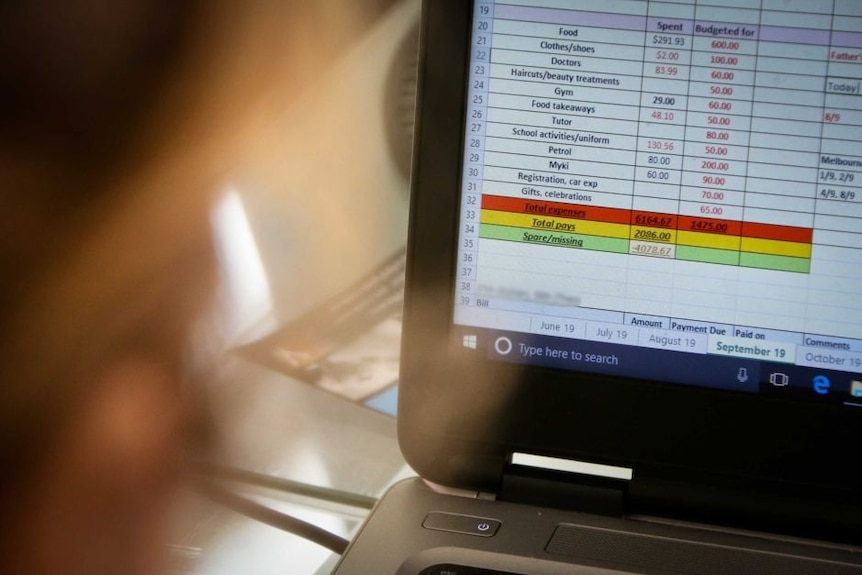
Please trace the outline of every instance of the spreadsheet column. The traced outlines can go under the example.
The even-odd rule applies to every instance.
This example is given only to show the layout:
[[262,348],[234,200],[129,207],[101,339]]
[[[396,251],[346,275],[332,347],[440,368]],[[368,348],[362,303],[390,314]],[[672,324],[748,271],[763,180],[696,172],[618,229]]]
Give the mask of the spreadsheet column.
[[759,10],[740,8],[732,0],[716,0],[698,5],[695,13],[691,79],[685,147],[685,170],[681,197],[677,258],[681,260],[732,265],[738,265],[743,207],[746,189],[745,184],[751,115],[751,103],[758,35]]
[[862,315],[862,303],[857,296],[859,283],[862,279],[862,173],[862,151],[858,145],[859,135],[862,131],[862,3],[857,0],[836,0],[833,19],[834,30],[828,52],[828,73],[822,85],[825,91],[825,106],[822,118],[822,145],[819,158],[812,271],[816,272],[809,293],[808,306],[816,319],[808,322],[807,330],[811,333],[836,333],[850,337],[857,334],[848,322]]
[[789,3],[776,0],[764,0],[752,127],[749,173],[744,226],[748,232],[742,246],[741,266],[806,273],[810,270],[814,205],[817,182],[824,99],[823,86],[826,75],[833,0],[819,0]]
[[681,185],[682,181],[686,116],[691,58],[692,23],[695,5],[682,6],[677,3],[655,1],[649,3],[644,60],[640,118],[638,130],[638,158],[631,218],[632,223],[630,253],[657,257],[674,258]]

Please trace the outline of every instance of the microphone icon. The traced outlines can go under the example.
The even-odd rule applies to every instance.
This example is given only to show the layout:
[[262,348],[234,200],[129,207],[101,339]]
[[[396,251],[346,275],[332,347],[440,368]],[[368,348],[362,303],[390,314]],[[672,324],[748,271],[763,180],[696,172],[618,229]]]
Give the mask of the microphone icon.
[[741,367],[738,372],[737,376],[737,380],[741,383],[743,383],[747,382],[749,378],[748,375],[747,368]]

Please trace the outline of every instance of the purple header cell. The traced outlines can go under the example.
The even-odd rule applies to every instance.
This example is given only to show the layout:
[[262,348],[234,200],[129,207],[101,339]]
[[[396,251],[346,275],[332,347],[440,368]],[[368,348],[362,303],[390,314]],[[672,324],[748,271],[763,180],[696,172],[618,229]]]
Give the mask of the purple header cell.
[[705,21],[695,21],[694,36],[701,36],[721,38],[729,38],[741,40],[759,40],[759,27],[755,25],[739,23],[732,23]]
[[760,35],[760,41],[779,42],[828,46],[830,41],[830,30],[823,30],[766,26],[761,28]]
[[832,36],[832,46],[838,47],[855,48],[862,48],[862,33],[848,32],[834,32]]
[[[595,12],[502,5],[495,7],[495,17],[498,18],[559,25],[582,26],[642,32],[679,34],[745,40],[754,40],[839,47],[850,48],[862,48],[862,33],[852,32],[835,32],[831,34],[826,30],[767,26],[761,27],[749,24],[688,20],[627,15],[618,15]],[[677,29],[661,29],[660,23]]]
[[[647,31],[664,33],[692,35],[693,23],[691,20],[685,20],[665,18],[658,18],[650,17],[647,22]],[[669,29],[658,24],[671,27],[679,28],[681,29]]]
[[513,19],[553,24],[571,25],[630,30],[643,32],[646,24],[646,18],[639,16],[606,14],[602,13],[513,6],[509,5],[497,5],[493,14],[496,18]]

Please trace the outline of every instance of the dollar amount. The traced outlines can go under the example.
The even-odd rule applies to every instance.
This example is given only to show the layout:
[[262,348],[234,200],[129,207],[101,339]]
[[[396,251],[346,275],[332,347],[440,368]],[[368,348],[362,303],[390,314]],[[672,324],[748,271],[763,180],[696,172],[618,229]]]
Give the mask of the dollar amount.
[[635,244],[630,247],[630,252],[635,254],[660,257],[673,257],[673,248],[664,246],[660,246],[645,244]]
[[710,45],[711,48],[717,50],[721,50],[736,51],[740,49],[740,43],[737,41],[721,40],[717,39],[712,41]]
[[638,229],[634,231],[634,239],[638,239],[662,242],[669,242],[672,238],[672,234],[669,232],[660,232],[652,230],[644,230]]
[[686,38],[682,36],[662,35],[652,35],[652,44],[662,46],[672,46],[681,47],[686,45]]
[[696,231],[718,233],[726,233],[729,228],[728,224],[719,222],[704,220],[696,220],[691,222],[690,227],[691,231]]
[[652,150],[669,151],[667,152],[675,150],[675,145],[673,141],[661,140],[647,140],[647,149]]
[[644,225],[654,227],[669,227],[673,222],[672,218],[650,215],[637,215],[634,220],[635,225]]

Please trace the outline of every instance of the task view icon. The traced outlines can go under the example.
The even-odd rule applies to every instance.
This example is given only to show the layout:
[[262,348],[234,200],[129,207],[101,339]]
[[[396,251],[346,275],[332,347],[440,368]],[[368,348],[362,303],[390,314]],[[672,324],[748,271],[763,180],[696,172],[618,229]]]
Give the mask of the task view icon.
[[782,387],[788,386],[790,379],[788,375],[783,373],[776,372],[769,375],[769,381],[773,386]]

